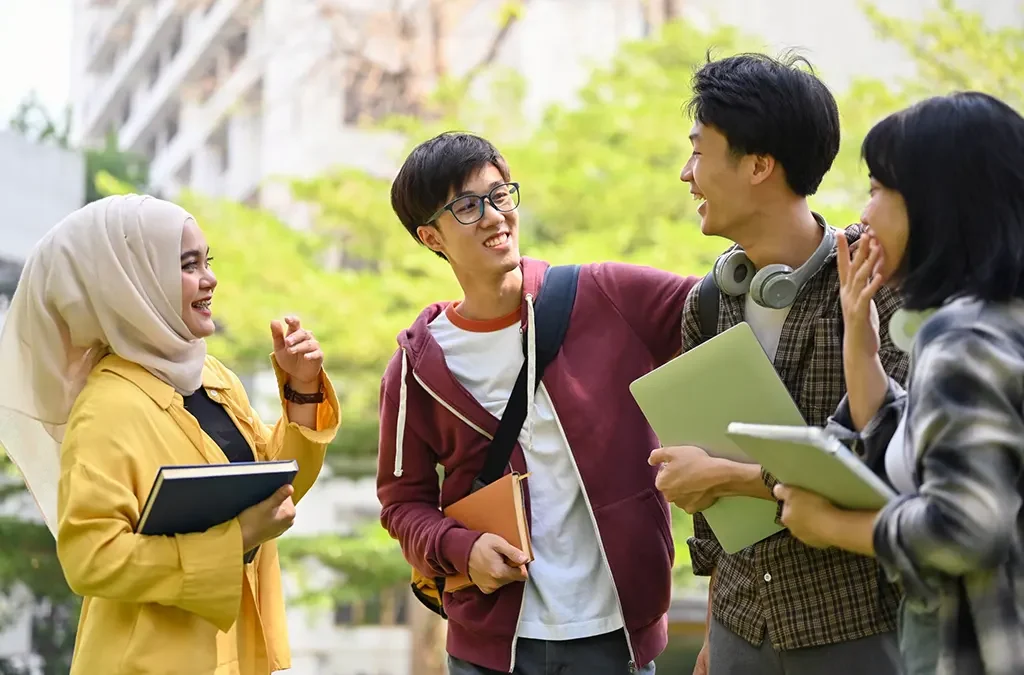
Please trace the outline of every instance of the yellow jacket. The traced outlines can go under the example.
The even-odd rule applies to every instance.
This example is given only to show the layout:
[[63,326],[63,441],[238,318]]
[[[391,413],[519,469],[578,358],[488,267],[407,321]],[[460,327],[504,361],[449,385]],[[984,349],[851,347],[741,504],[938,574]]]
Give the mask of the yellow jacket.
[[[112,355],[96,365],[73,408],[62,447],[58,507],[57,553],[70,588],[84,598],[70,675],[262,675],[291,666],[278,555],[275,541],[263,543],[253,564],[244,565],[240,527],[236,518],[202,533],[169,537],[136,535],[134,530],[158,469],[164,465],[226,463],[227,457],[185,409],[181,395],[138,365]],[[325,449],[336,433],[340,421],[339,404],[329,380],[323,375],[327,400],[319,406],[317,431],[288,422],[287,411],[272,429],[261,423],[237,377],[216,359],[207,356],[202,382],[210,397],[224,405],[259,460],[296,459],[299,465],[293,498],[296,503],[309,490],[321,470]],[[272,360],[281,388],[287,377]]]

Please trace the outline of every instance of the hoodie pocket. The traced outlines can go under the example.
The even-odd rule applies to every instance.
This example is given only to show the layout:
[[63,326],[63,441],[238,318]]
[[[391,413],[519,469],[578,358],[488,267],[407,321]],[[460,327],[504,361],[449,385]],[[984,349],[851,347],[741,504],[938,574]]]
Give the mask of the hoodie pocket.
[[595,512],[604,546],[618,594],[626,626],[630,630],[641,628],[661,618],[668,610],[670,602],[674,554],[668,512],[654,489],[648,488],[633,496],[603,507]]
[[443,593],[444,608],[450,622],[462,625],[477,634],[510,639],[515,633],[525,586],[524,582],[514,582],[490,594],[484,594],[474,586],[451,593]]

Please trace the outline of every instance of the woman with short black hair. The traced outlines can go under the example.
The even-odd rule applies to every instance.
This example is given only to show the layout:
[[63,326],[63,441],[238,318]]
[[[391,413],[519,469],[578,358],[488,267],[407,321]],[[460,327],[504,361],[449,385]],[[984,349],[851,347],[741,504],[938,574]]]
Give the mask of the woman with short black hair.
[[[878,558],[891,577],[902,582],[907,595],[900,618],[901,648],[909,673],[1009,675],[1024,672],[1024,544],[1022,540],[1022,470],[1024,466],[1024,118],[1005,103],[983,93],[967,92],[929,99],[884,119],[869,132],[861,150],[871,174],[871,196],[861,218],[869,231],[852,260],[844,241],[839,259],[845,324],[844,356],[848,393],[829,427],[857,444],[867,457],[884,452],[887,477],[900,496],[877,512],[841,510],[813,493],[783,485],[775,493],[783,502],[783,521],[794,535],[811,546],[835,546]],[[913,355],[907,392],[885,376],[878,359],[878,320],[871,298],[884,282],[898,287],[905,307],[889,324],[893,342]]]

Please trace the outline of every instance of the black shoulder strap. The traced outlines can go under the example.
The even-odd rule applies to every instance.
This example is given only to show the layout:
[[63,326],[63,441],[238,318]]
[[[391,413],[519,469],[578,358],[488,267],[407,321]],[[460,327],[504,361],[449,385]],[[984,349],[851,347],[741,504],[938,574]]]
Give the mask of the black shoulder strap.
[[[550,266],[545,274],[535,306],[536,356],[536,384],[540,383],[544,370],[558,352],[562,344],[576,295],[579,272],[579,265]],[[483,469],[474,483],[474,490],[494,482],[502,476],[526,418],[527,363],[525,359],[494,437],[487,449],[487,455]],[[524,334],[524,353],[528,337]]]
[[701,342],[707,341],[718,333],[718,325],[720,294],[712,271],[707,274],[700,283],[698,291],[698,312],[701,336]]

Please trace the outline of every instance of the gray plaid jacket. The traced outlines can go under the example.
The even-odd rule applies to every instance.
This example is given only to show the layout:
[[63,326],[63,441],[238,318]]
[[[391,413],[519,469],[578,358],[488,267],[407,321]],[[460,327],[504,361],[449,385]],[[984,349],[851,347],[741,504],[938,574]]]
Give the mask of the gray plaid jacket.
[[[885,405],[857,438],[866,452],[876,453],[886,448],[902,416],[906,414],[905,449],[913,459],[916,495],[902,497],[886,506],[876,522],[874,538],[875,553],[892,580],[902,582],[909,602],[938,612],[940,627],[937,675],[1007,675],[1024,673],[1024,545],[1022,541],[1022,470],[1024,466],[1024,302],[990,305],[962,298],[946,305],[923,323],[915,338],[908,392],[892,381]],[[845,403],[837,412],[832,426],[853,427]]]

